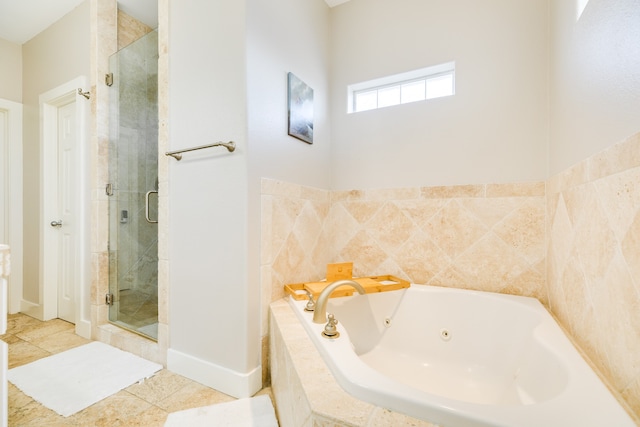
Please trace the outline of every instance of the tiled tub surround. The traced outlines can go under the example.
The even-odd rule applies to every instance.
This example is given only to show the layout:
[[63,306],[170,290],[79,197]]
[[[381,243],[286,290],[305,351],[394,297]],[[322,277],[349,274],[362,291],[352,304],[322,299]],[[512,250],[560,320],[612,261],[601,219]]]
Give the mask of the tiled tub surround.
[[265,298],[272,297],[264,306],[284,296],[284,284],[318,280],[325,276],[327,262],[354,261],[354,276],[391,274],[413,283],[456,287],[537,297],[546,304],[544,239],[545,183],[408,188],[358,191],[328,191],[264,179],[262,183],[262,287]]
[[438,427],[433,424],[384,409],[359,400],[346,393],[337,383],[286,300],[280,299],[270,305],[270,355],[271,361],[272,393],[276,402],[276,408],[279,422],[282,427],[294,426],[299,427],[336,427],[341,426],[356,427],[384,427],[391,426]]
[[[261,272],[263,303],[263,336],[267,336],[268,304],[284,297],[283,286],[288,283],[317,280],[324,277],[328,262],[353,261],[355,276],[389,274],[403,278],[413,283],[438,285],[533,296],[546,303],[544,252],[545,183],[427,187],[357,191],[328,191],[267,179],[262,179],[262,254]],[[270,338],[273,350],[273,334]]]
[[284,284],[316,280],[325,276],[327,263],[330,259],[328,240],[328,222],[330,203],[330,195],[328,191],[263,178],[262,183],[261,210],[261,278],[263,325],[262,336],[268,334],[268,307],[271,302],[284,297]]
[[609,380],[615,390],[621,393],[636,415],[640,418],[640,133],[551,178],[547,186],[547,229],[548,236],[547,259],[547,283],[550,308],[582,349],[586,352],[599,371]]
[[333,192],[266,179],[262,180],[262,246],[263,334],[266,338],[268,304],[284,297],[283,284],[322,279],[328,262],[354,261],[354,275],[392,274],[415,283],[494,291],[535,297],[548,307],[611,386],[628,404],[638,420],[640,416],[640,138],[638,134],[541,183],[413,188]]
[[544,183],[523,183],[511,185],[476,185],[331,192],[331,212],[328,219],[331,261],[354,261],[354,276],[392,274],[405,279],[412,283],[456,287],[537,297],[542,301],[546,300],[544,285],[545,258],[544,249]]

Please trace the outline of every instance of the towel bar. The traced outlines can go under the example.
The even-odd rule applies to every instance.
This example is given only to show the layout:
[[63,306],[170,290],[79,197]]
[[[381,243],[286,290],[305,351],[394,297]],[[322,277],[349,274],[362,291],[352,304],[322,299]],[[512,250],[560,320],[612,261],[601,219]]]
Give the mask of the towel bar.
[[208,148],[220,146],[224,146],[229,152],[233,152],[235,149],[235,141],[229,141],[228,143],[218,142],[211,144],[194,147],[191,148],[166,152],[165,155],[173,157],[178,161],[182,159],[182,153]]

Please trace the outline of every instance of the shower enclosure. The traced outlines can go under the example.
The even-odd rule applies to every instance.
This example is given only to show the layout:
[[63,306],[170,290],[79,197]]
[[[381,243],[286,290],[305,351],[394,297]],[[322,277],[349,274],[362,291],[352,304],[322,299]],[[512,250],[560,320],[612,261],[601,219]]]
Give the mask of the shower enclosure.
[[109,309],[109,322],[157,341],[158,309],[158,208],[158,90],[157,74],[158,66],[158,42],[157,31],[153,31],[119,51],[110,58],[110,73],[107,77],[107,84],[111,85],[109,96],[110,100],[109,171],[109,183],[106,190],[109,204],[109,293],[106,298]]

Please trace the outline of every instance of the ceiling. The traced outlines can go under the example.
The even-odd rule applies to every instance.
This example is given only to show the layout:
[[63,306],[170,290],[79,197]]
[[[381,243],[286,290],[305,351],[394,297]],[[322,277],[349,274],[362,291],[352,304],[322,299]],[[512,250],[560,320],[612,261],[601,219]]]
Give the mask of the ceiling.
[[[0,0],[0,38],[19,44],[23,44],[57,21],[80,4],[86,0]],[[118,5],[121,10],[153,28],[157,28],[158,23],[157,8],[157,0],[118,0]],[[350,0],[324,0],[331,8]]]

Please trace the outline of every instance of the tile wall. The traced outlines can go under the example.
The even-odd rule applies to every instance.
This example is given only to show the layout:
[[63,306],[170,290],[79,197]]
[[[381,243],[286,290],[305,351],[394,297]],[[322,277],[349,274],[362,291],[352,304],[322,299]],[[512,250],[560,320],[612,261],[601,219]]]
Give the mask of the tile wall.
[[544,277],[545,267],[544,244],[544,183],[524,183],[504,185],[477,185],[332,192],[329,219],[330,261],[354,261],[354,276],[393,274],[414,283],[465,288],[533,296],[545,301]]
[[92,338],[98,338],[98,325],[106,322],[108,307],[104,303],[108,287],[109,268],[108,259],[108,201],[105,191],[105,186],[108,181],[109,115],[109,88],[104,83],[104,77],[109,71],[109,57],[117,51],[117,6],[115,2],[91,0],[91,93],[95,95],[91,97],[91,153],[91,234],[90,238],[91,258],[91,312]]
[[392,274],[415,283],[483,290],[536,297],[552,311],[616,392],[621,394],[636,415],[640,417],[640,138],[639,134],[582,162],[545,182],[530,183],[342,191],[327,191],[266,179],[262,180],[262,246],[263,336],[267,335],[268,303],[283,297],[283,285],[323,279],[327,262],[354,261],[354,276]]
[[283,297],[284,284],[320,280],[325,277],[326,263],[353,261],[355,277],[362,276],[391,274],[414,283],[465,288],[533,296],[546,303],[544,230],[545,226],[545,183],[410,188],[356,191],[327,191],[266,179],[262,180],[262,285],[265,304]]
[[547,187],[547,226],[548,234],[547,257],[547,279],[550,308],[599,370],[630,405],[634,413],[640,417],[640,133],[628,139],[584,161],[549,179]]
[[319,280],[325,276],[327,262],[330,260],[328,224],[330,205],[330,195],[328,191],[263,178],[262,183],[261,210],[261,267],[262,311],[262,335],[266,336],[268,332],[268,307],[271,302],[284,297],[283,287],[285,284]]

